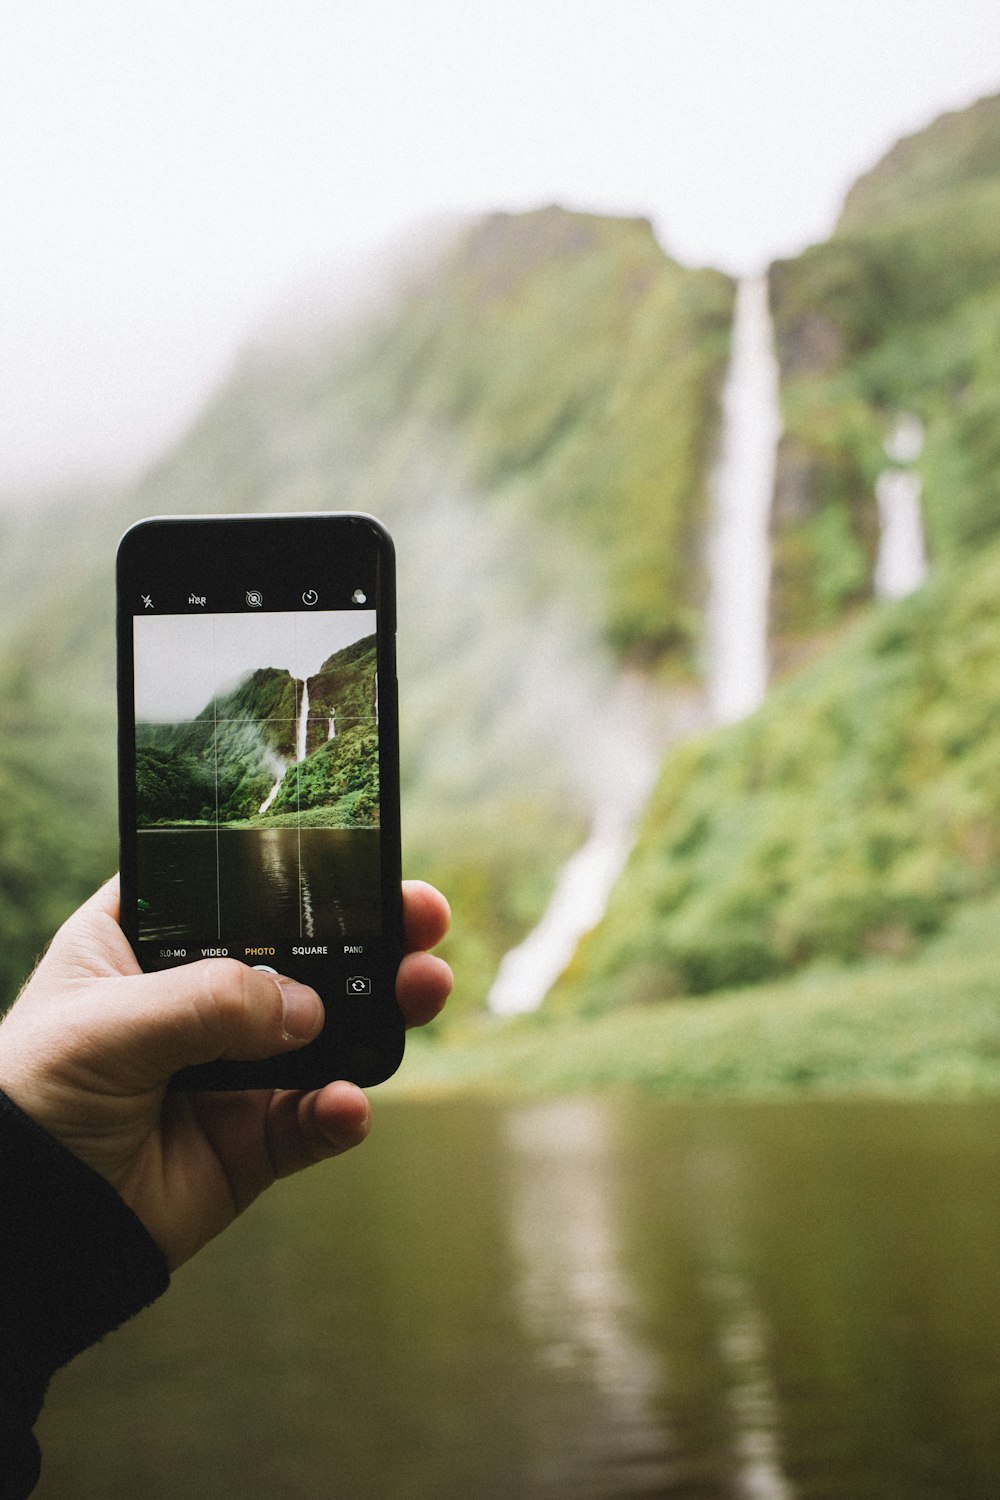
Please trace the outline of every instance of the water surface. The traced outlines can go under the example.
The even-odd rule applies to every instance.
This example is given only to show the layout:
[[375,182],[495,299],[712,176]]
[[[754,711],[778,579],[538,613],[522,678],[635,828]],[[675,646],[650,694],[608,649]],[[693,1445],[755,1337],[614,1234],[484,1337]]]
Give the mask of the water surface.
[[421,1500],[503,1496],[614,1500],[628,1495],[759,1500],[992,1500],[1000,1489],[1000,1105],[876,1104],[675,1105],[586,1099],[510,1106],[383,1103],[364,1149],[280,1186],[176,1278],[169,1296],[56,1378],[41,1427],[46,1469],[38,1500],[132,1500],[144,1497]]
[[315,829],[284,826],[246,829],[218,826],[141,829],[138,838],[138,890],[145,905],[140,915],[140,938],[196,947],[212,940],[238,947],[241,942],[293,943],[320,936],[323,940],[377,936],[380,927],[379,834],[377,829]]

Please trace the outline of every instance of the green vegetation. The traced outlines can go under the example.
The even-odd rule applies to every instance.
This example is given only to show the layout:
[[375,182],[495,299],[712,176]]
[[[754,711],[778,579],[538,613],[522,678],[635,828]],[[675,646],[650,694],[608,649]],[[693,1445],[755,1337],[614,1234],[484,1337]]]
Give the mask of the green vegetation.
[[24,698],[16,704],[0,702],[0,808],[2,812],[2,853],[0,863],[0,994],[11,1000],[59,923],[117,867],[116,796],[114,779],[108,776],[108,724],[106,718],[80,713],[67,724],[50,705]]
[[296,819],[301,826],[371,827],[379,822],[378,734],[371,720],[351,726],[287,771],[271,809],[275,815]]
[[957,901],[995,889],[1000,879],[1000,545],[994,544],[960,567],[942,568],[930,584],[906,600],[871,614],[809,670],[773,694],[761,711],[739,726],[687,745],[667,759],[634,853],[601,925],[583,945],[563,987],[562,1003],[591,1013],[611,1006],[696,993],[752,982],[822,959],[851,962],[869,953],[905,955],[948,920]]
[[467,1094],[512,1096],[634,1088],[683,1099],[726,1095],[758,1098],[808,1096],[998,1097],[1000,1085],[1000,901],[969,902],[947,934],[934,940],[920,955],[905,960],[869,959],[847,971],[818,967],[802,975],[712,997],[629,1006],[589,1020],[543,1013],[511,1023],[484,1023],[434,1043],[417,1033],[409,1039],[407,1065],[385,1090],[415,1097]]
[[[445,436],[450,470],[486,504],[533,531],[531,553],[521,560],[541,599],[554,587],[575,592],[587,582],[607,640],[618,653],[655,661],[664,655],[688,669],[700,635],[700,611],[705,585],[701,541],[707,498],[707,460],[716,428],[716,396],[727,352],[733,285],[717,272],[686,272],[663,256],[646,220],[613,220],[551,208],[525,215],[495,214],[470,226],[432,281],[418,282],[377,342],[368,342],[350,368],[349,381],[367,396],[367,417],[384,430],[406,410],[422,445],[430,433]],[[581,562],[588,576],[575,580],[560,571]]]
[[956,559],[996,534],[999,526],[1000,374],[996,353],[1000,336],[1000,269],[995,228],[1000,216],[1000,97],[957,115],[948,115],[897,146],[851,192],[833,239],[771,269],[772,298],[783,373],[786,430],[779,473],[772,617],[779,648],[832,625],[870,595],[877,531],[873,498],[876,475],[889,463],[883,445],[901,410],[916,414],[925,426],[926,445],[918,466],[923,480],[929,546],[935,560]]
[[210,824],[216,821],[216,792],[214,760],[153,744],[138,746],[136,756],[137,818],[139,827],[196,821]]
[[[1000,364],[1000,265],[994,248],[1000,198],[1000,101],[994,99],[901,145],[852,193],[835,239],[773,269],[772,291],[784,372],[786,429],[779,480],[772,622],[779,656],[788,639],[824,632],[824,658],[776,691],[751,721],[683,747],[668,758],[630,863],[597,930],[585,941],[551,1002],[560,1029],[578,1016],[597,1017],[625,1061],[617,1077],[646,1075],[630,1041],[650,1018],[650,1075],[689,1076],[691,1088],[794,1086],[795,1067],[829,1087],[861,1085],[862,1063],[805,1062],[825,1024],[812,999],[830,997],[838,1027],[864,1003],[898,1006],[870,1019],[869,1070],[885,1083],[897,1065],[909,1081],[901,1027],[925,1027],[912,1044],[929,1058],[943,1033],[927,1021],[934,994],[960,1034],[971,1012],[950,1013],[954,997],[937,958],[924,985],[921,953],[940,953],[933,936],[961,923],[963,908],[1000,886],[1000,542]],[[895,606],[857,615],[870,594],[877,530],[873,501],[875,477],[890,462],[882,445],[901,409],[919,414],[928,434],[921,465],[935,575],[920,593]],[[752,1046],[735,1062],[742,1025],[763,1026],[771,1010],[786,1036],[760,1074]],[[730,1063],[665,1062],[652,1039],[660,1033],[674,1045],[700,1034],[708,1059],[728,1054]],[[923,1009],[903,1010],[893,968],[921,987]],[[745,986],[746,998],[713,999],[699,1022],[695,996],[719,993]],[[986,962],[977,971],[975,1004],[985,1003]],[[844,975],[815,978],[816,965],[846,965]]]
[[307,738],[307,750],[313,751],[326,737],[328,719],[334,718],[338,729],[355,721],[372,720],[376,717],[376,642],[374,636],[367,636],[332,655],[309,681],[310,717]]
[[356,340],[341,370],[354,423],[330,439],[333,452],[358,454],[365,482],[351,500],[384,516],[397,537],[401,575],[400,693],[402,693],[405,865],[455,894],[455,931],[443,950],[463,977],[450,1015],[480,1008],[502,954],[538,920],[562,862],[583,836],[590,807],[577,763],[603,709],[609,658],[655,665],[667,677],[693,674],[699,652],[704,588],[702,533],[733,299],[732,282],[715,272],[684,271],[662,254],[646,222],[613,220],[550,209],[524,215],[494,215],[470,226],[432,276],[418,276],[382,325],[382,337]]
[[[285,669],[258,668],[230,693],[209,703],[193,720],[172,724],[137,724],[136,780],[139,827],[197,823],[254,826],[299,822],[308,813],[309,826],[342,827],[376,826],[379,820],[378,737],[375,719],[376,643],[372,635],[332,654],[309,683],[310,710],[305,733],[306,759],[295,763],[297,718],[301,711],[301,687]],[[265,816],[260,813],[280,769],[291,760]],[[339,720],[340,732],[330,738],[330,719]]]

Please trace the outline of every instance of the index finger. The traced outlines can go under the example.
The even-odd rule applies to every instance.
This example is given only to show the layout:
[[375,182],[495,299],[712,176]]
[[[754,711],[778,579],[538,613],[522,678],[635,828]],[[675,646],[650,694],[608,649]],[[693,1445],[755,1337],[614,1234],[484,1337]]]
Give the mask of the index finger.
[[407,953],[433,948],[444,937],[449,927],[451,914],[449,904],[441,893],[428,883],[418,880],[405,880],[403,886],[404,945]]

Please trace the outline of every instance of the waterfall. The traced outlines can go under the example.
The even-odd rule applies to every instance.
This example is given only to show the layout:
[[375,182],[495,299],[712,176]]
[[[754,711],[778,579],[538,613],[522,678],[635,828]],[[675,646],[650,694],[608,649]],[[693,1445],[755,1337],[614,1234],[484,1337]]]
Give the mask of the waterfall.
[[542,919],[523,942],[504,956],[488,998],[488,1007],[494,1014],[507,1016],[536,1010],[571,960],[580,939],[600,921],[614,885],[623,868],[633,843],[635,812],[625,807],[599,809],[587,840],[563,867]]
[[504,1017],[536,1010],[570,961],[581,938],[599,922],[634,841],[635,826],[652,788],[657,762],[649,728],[644,689],[636,679],[622,679],[594,736],[606,740],[603,749],[613,770],[601,792],[587,839],[563,866],[544,914],[524,941],[504,955],[486,1002],[491,1012]]
[[885,443],[886,454],[896,466],[882,470],[876,481],[875,491],[880,523],[880,537],[873,582],[875,596],[880,599],[901,598],[923,584],[928,572],[921,505],[922,487],[920,476],[911,466],[921,454],[924,442],[924,428],[918,417],[902,412]]
[[[302,687],[302,694],[295,723],[295,746],[293,764],[305,759],[307,748],[307,739],[309,704],[308,682],[303,678]],[[277,778],[268,795],[260,806],[258,815],[263,815],[268,811],[278,793],[286,772],[288,763],[279,763]]]
[[[711,716],[718,722],[733,722],[755,709],[763,699],[767,684],[767,623],[770,574],[769,531],[777,445],[781,430],[777,360],[774,353],[766,275],[741,280],[737,290],[731,356],[722,394],[722,442],[711,485],[713,516],[707,560],[709,578],[707,695]],[[536,1010],[569,963],[581,938],[600,921],[632,847],[637,823],[654,782],[657,758],[644,719],[611,706],[607,721],[613,728],[618,775],[609,782],[594,810],[590,835],[562,869],[543,917],[525,940],[504,956],[486,1003],[493,1014],[510,1015]],[[675,742],[704,726],[704,714],[682,709],[658,744]]]
[[259,815],[263,815],[268,811],[278,792],[284,778],[285,768],[282,767],[268,795],[259,807]]
[[774,348],[766,274],[742,279],[737,290],[730,361],[722,393],[722,433],[718,463],[712,477],[713,518],[708,549],[709,587],[706,624],[708,645],[707,686],[712,718],[721,723],[736,722],[762,703],[768,682],[767,623],[770,576],[769,532],[778,439],[780,435],[779,374]]
[[296,730],[296,746],[295,761],[299,762],[305,759],[307,751],[307,738],[309,703],[308,681],[303,678],[301,702]]
[[336,717],[335,712],[330,714],[328,722],[328,741],[333,740],[336,736]]

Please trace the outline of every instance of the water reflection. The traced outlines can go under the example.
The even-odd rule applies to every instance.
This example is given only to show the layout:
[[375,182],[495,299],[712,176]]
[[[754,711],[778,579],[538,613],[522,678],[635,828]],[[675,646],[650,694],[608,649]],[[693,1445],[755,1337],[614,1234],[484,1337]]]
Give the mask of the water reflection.
[[529,1106],[383,1104],[366,1148],[282,1185],[177,1278],[169,1296],[57,1377],[41,1428],[46,1470],[35,1500],[201,1500],[333,1500],[624,1500],[993,1500],[1000,1491],[1000,1105],[662,1105],[652,1101],[581,1100]]
[[258,830],[255,836],[258,844],[260,865],[270,888],[274,891],[276,900],[282,908],[292,905],[294,886],[297,878],[298,856],[297,843],[293,844],[286,830],[268,828]]
[[781,1403],[773,1372],[774,1333],[762,1309],[761,1293],[751,1273],[753,1232],[745,1199],[748,1185],[747,1174],[732,1146],[714,1141],[691,1152],[684,1165],[685,1189],[684,1226],[694,1245],[722,1374],[723,1407],[732,1429],[730,1443],[733,1462],[733,1493],[742,1500],[792,1500],[793,1490],[782,1464]]
[[282,826],[250,829],[198,828],[142,830],[138,847],[139,880],[148,908],[142,914],[140,935],[145,939],[195,944],[213,939],[236,948],[244,941],[294,942],[320,934],[327,938],[349,934],[356,939],[377,935],[380,919],[378,830],[369,828],[333,829]]
[[509,1222],[516,1268],[513,1292],[516,1305],[535,1347],[535,1359],[558,1379],[588,1384],[600,1399],[588,1410],[574,1443],[607,1471],[617,1467],[621,1484],[627,1475],[629,1493],[651,1493],[653,1484],[673,1480],[673,1442],[662,1414],[663,1372],[660,1358],[643,1340],[639,1299],[629,1277],[620,1235],[618,1158],[612,1120],[606,1105],[586,1100],[552,1102],[508,1114],[505,1119]]
[[737,1492],[745,1500],[792,1500],[794,1492],[782,1468],[779,1434],[780,1408],[771,1368],[770,1334],[761,1311],[754,1305],[749,1284],[736,1273],[718,1275],[710,1279],[707,1287],[720,1313],[718,1346],[729,1377],[727,1397],[733,1421]]

